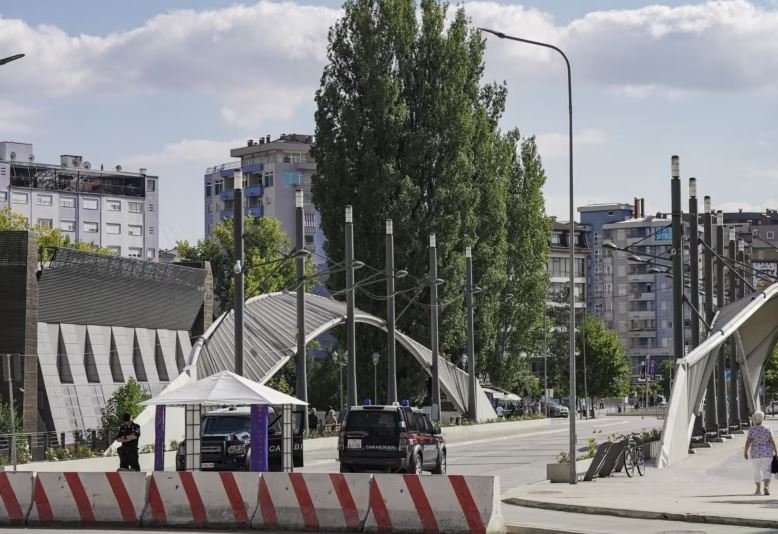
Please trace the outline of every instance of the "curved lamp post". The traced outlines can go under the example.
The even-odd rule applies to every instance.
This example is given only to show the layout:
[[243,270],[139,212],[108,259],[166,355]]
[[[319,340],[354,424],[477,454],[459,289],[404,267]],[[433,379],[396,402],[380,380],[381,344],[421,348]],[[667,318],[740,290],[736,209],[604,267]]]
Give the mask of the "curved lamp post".
[[[553,50],[560,54],[564,60],[567,72],[569,133],[569,228],[570,280],[570,314],[569,337],[570,395],[570,405],[572,409],[576,406],[575,340],[575,293],[572,289],[575,285],[575,236],[574,203],[573,154],[573,122],[572,91],[570,62],[564,52],[559,48],[551,44],[507,35],[501,32],[484,28],[479,28],[480,30],[491,34],[501,39],[505,39],[541,47]],[[575,417],[569,417],[570,428],[569,432],[570,484],[577,484],[576,465],[576,444]]]
[[375,351],[372,355],[372,360],[374,368],[374,403],[378,405],[377,394],[377,366],[380,359],[380,354]]
[[22,58],[26,55],[22,53],[23,54],[17,54],[4,58],[0,59],[0,66],[4,65],[11,62]]

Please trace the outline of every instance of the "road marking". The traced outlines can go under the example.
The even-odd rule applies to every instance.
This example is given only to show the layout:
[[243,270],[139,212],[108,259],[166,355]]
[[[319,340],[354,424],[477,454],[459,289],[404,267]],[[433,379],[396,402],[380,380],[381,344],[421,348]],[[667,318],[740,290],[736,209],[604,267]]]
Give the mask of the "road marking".
[[[535,436],[542,435],[565,433],[569,432],[569,428],[563,428],[563,429],[543,431],[517,435],[512,435],[493,438],[485,438],[463,442],[447,444],[446,448],[455,448],[464,446],[468,446],[485,442],[490,442],[501,441],[509,439],[518,439]],[[605,427],[623,425],[628,423],[628,421],[617,421],[619,422],[605,423],[598,426]]]

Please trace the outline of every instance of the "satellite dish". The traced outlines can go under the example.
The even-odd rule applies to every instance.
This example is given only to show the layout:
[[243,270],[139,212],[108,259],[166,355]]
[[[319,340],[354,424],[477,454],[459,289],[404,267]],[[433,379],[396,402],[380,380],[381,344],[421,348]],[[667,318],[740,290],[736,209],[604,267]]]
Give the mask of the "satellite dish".
[[82,166],[83,166],[84,169],[91,169],[91,163],[88,161],[84,161]]
[[122,166],[120,165],[116,165],[115,168],[116,171],[118,172],[122,171]]
[[31,153],[28,157],[28,159],[31,163],[35,161],[35,156],[32,154]]
[[15,151],[11,151],[10,154],[10,159],[11,161],[15,161],[16,159],[16,153]]

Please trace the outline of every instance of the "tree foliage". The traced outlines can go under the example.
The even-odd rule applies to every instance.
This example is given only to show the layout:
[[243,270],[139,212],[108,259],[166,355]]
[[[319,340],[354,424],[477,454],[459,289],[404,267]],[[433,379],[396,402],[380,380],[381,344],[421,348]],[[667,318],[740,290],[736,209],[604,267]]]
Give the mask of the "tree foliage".
[[[579,387],[583,390],[585,376],[589,398],[603,398],[625,396],[630,390],[631,369],[629,359],[623,344],[617,332],[608,329],[603,320],[592,316],[587,316],[583,323],[578,329],[576,342],[580,353],[576,362],[576,375]],[[583,352],[585,348],[586,366],[583,365]]]
[[131,376],[128,381],[117,389],[111,396],[106,403],[105,407],[101,411],[101,420],[103,428],[109,431],[112,431],[119,428],[122,423],[122,417],[124,413],[130,413],[133,418],[140,414],[143,408],[140,404],[151,397],[151,396],[143,390],[140,384]]
[[[379,270],[384,264],[384,219],[394,219],[395,264],[416,276],[405,279],[399,289],[428,284],[428,233],[437,234],[438,276],[446,282],[439,289],[440,301],[446,303],[439,316],[441,354],[457,361],[465,351],[466,333],[463,300],[465,245],[473,246],[475,282],[487,290],[475,298],[476,349],[479,373],[487,371],[495,382],[511,382],[518,365],[503,365],[501,353],[516,354],[524,340],[519,334],[500,341],[500,326],[518,321],[501,307],[510,273],[523,271],[509,265],[522,248],[509,248],[511,205],[524,186],[530,189],[525,162],[517,153],[518,132],[502,133],[497,124],[505,108],[506,87],[498,84],[482,84],[484,41],[460,8],[447,17],[447,4],[432,0],[347,0],[343,16],[330,30],[326,65],[316,97],[316,136],[312,151],[318,165],[313,182],[313,198],[321,216],[328,257],[334,262],[344,257],[344,206],[353,205],[355,258]],[[401,318],[397,326],[425,344],[429,338],[428,286]],[[376,350],[385,357],[385,336],[358,326],[358,371],[360,384],[372,384],[372,362],[365,356]],[[401,397],[424,393],[424,379],[415,361],[400,357],[398,363],[398,381]],[[383,316],[386,302],[376,294],[367,299],[363,291],[356,296],[359,308]],[[543,175],[540,160],[528,147],[527,162],[533,163],[532,181]],[[344,288],[343,275],[332,275],[327,283],[334,289]],[[398,310],[402,309],[416,292],[398,296]],[[543,214],[542,199],[532,198],[532,206]],[[517,289],[515,306],[520,306],[526,294]]]
[[778,394],[778,344],[773,349],[773,350],[767,361],[764,374],[765,390],[765,398],[768,402],[773,399],[774,395]]
[[100,247],[90,242],[80,241],[74,242],[59,229],[30,224],[25,216],[12,212],[10,207],[0,208],[0,231],[29,231],[37,238],[39,250],[39,261],[45,261],[50,259],[53,250],[57,248],[70,248],[84,251],[110,255],[115,255],[114,251],[104,247]]
[[[246,299],[265,293],[278,291],[295,286],[297,282],[295,261],[281,261],[267,265],[263,264],[280,260],[292,250],[291,243],[282,230],[279,220],[268,217],[258,217],[246,216],[244,222],[244,254],[245,260],[244,291]],[[233,219],[228,218],[215,227],[211,235],[191,245],[188,241],[177,241],[178,255],[184,260],[210,262],[214,278],[214,295],[221,312],[232,307],[234,291],[234,271],[235,259],[234,250]],[[313,274],[313,265],[309,258],[306,262],[306,274]]]

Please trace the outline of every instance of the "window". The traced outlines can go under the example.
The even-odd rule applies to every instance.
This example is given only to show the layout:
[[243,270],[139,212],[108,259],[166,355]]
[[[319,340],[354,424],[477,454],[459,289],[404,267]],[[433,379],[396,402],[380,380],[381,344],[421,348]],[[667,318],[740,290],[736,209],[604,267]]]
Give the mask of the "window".
[[771,240],[775,238],[775,232],[773,231],[767,231],[766,234],[766,238],[769,240]]
[[83,362],[87,378],[87,382],[92,383],[99,383],[100,381],[99,376],[89,334],[87,330],[85,345]]
[[132,362],[136,380],[139,382],[148,382],[148,380],[143,360],[136,333],[133,339],[133,357]]
[[76,206],[76,202],[75,197],[60,197],[60,207],[67,208],[75,208]]
[[264,186],[265,187],[272,187],[274,184],[274,174],[271,170],[270,172],[266,172],[263,174]]
[[147,179],[147,192],[155,192],[156,182],[157,181],[149,179],[148,181]]
[[7,200],[7,192],[5,191],[0,191],[0,202],[6,202]]
[[302,184],[302,173],[298,171],[288,170],[283,171],[283,184],[286,186],[294,186]]
[[39,218],[37,221],[37,226],[44,228],[51,229],[52,227],[52,223],[53,223],[52,219],[45,219]]
[[116,235],[121,234],[121,225],[117,223],[107,223],[106,222],[105,227],[106,234],[111,234]]
[[127,227],[127,231],[128,235],[133,236],[141,236],[143,232],[143,227],[140,225],[128,225]]
[[107,248],[117,255],[121,255],[121,247],[119,246],[109,246]]
[[107,211],[121,211],[121,201],[119,200],[107,200],[106,203],[106,207]]
[[149,226],[148,229],[149,236],[150,235],[154,235],[155,229],[153,226]]
[[60,230],[67,232],[75,232],[76,228],[76,224],[75,221],[62,220],[60,223]]
[[155,365],[157,372],[158,377],[160,382],[168,382],[169,378],[161,345],[158,332],[156,336],[155,349]]
[[561,232],[553,232],[551,238],[551,243],[557,245],[561,244]]
[[128,202],[128,211],[132,213],[142,213],[143,209],[143,203],[141,202]]
[[37,204],[43,206],[52,206],[52,195],[46,195],[38,194],[37,197]]
[[152,260],[156,259],[156,252],[154,248],[148,248],[147,251],[146,259],[148,260]]
[[124,383],[124,378],[114,337],[113,329],[111,329],[109,362],[112,378],[115,383]]
[[214,195],[219,195],[222,191],[224,187],[224,183],[223,179],[216,179],[214,183]]
[[212,193],[212,187],[211,183],[207,183],[205,186],[205,193],[206,197],[210,197]]
[[83,198],[82,201],[82,206],[84,209],[93,210],[97,210],[99,206],[98,205],[98,199],[94,198]]
[[83,224],[83,231],[86,233],[97,233],[99,229],[99,226],[97,222],[93,222],[85,221]]
[[655,241],[668,241],[672,239],[672,229],[668,227],[669,228],[662,228],[657,231],[655,235]]
[[28,202],[28,197],[27,193],[12,192],[12,203],[15,204],[27,204]]
[[142,249],[137,247],[129,247],[128,252],[128,256],[134,258],[141,258],[142,254]]

